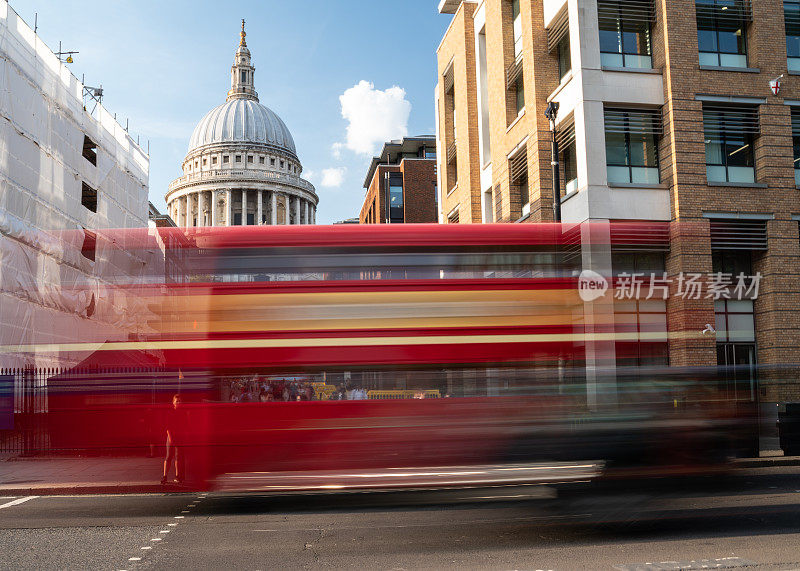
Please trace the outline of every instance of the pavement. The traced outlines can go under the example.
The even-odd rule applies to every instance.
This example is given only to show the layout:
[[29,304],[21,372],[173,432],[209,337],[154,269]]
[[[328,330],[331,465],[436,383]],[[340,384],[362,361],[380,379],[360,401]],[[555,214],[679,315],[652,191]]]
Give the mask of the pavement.
[[[155,493],[188,491],[188,488],[172,484],[164,486],[160,484],[163,466],[163,458],[125,457],[30,457],[8,455],[0,458],[0,495],[14,495],[102,494],[113,493]],[[734,461],[737,468],[764,468],[784,466],[800,466],[800,456],[787,457],[779,450],[762,451],[759,458],[745,458]]]

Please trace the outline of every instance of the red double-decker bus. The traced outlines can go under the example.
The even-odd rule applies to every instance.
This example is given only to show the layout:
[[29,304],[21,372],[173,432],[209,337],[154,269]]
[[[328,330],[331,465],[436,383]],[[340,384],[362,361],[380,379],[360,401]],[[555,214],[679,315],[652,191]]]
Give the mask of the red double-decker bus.
[[[647,319],[619,320],[612,276],[600,276],[610,287],[604,296],[585,302],[578,287],[586,245],[580,236],[594,236],[592,248],[609,249],[617,235],[645,251],[659,252],[652,237],[664,232],[641,223],[614,234],[606,224],[587,228],[553,225],[241,227],[225,229],[161,230],[176,235],[168,254],[179,257],[185,272],[174,281],[150,279],[145,302],[157,317],[150,336],[95,347],[93,373],[62,376],[50,383],[49,411],[54,447],[129,452],[161,445],[173,395],[181,394],[179,440],[187,484],[201,489],[258,490],[372,488],[568,481],[605,477],[697,472],[715,468],[738,446],[742,428],[742,407],[724,393],[713,372],[666,369],[666,307],[651,306]],[[111,376],[109,365],[153,359],[158,365]]]

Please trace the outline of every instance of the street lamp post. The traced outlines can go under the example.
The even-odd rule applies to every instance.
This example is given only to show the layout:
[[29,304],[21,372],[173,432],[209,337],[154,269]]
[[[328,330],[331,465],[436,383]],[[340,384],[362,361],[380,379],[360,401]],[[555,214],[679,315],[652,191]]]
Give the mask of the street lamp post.
[[556,128],[555,124],[559,108],[559,102],[550,102],[545,111],[545,116],[549,121],[552,138],[551,155],[551,159],[553,186],[554,197],[553,198],[553,213],[555,222],[560,223],[561,219],[560,182],[559,157],[559,150],[556,135]]

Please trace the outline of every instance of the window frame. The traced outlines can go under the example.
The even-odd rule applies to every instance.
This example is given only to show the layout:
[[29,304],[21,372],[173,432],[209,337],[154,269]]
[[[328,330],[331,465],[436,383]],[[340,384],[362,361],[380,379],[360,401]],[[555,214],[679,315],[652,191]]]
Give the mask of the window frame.
[[[659,137],[654,124],[651,132],[632,133],[631,115],[635,110],[614,109],[614,111],[621,114],[625,127],[624,132],[609,131],[607,124],[605,129],[606,139],[606,159],[608,180],[609,184],[660,184],[660,166]],[[652,147],[654,151],[654,165],[647,164],[647,156],[643,152],[644,164],[633,164],[632,135],[652,138]],[[609,134],[624,136],[625,163],[611,163],[609,148]],[[636,168],[641,169],[655,170],[657,180],[653,182],[642,182],[634,180],[634,172]],[[618,169],[626,168],[628,174],[627,181],[611,180],[611,168]]]
[[[622,5],[624,5],[620,2],[616,4],[617,10],[617,17],[615,21],[617,25],[617,30],[603,30],[602,27],[605,19],[599,19],[598,24],[598,30],[601,36],[601,66],[610,68],[653,69],[652,25],[648,20],[644,30],[646,48],[645,51],[635,51],[627,52],[626,47],[627,43],[626,38],[626,33],[636,33],[637,37],[641,32],[626,32],[625,27],[626,20],[623,16]],[[617,44],[619,48],[619,52],[612,52],[603,50],[602,45],[602,31],[616,32],[618,39]],[[621,57],[622,65],[614,65],[609,62],[603,61],[604,54],[612,55]],[[642,58],[647,58],[647,65],[638,65],[638,61]],[[628,59],[635,59],[637,64],[628,65]],[[628,20],[629,25],[633,24],[636,20]]]
[[[717,12],[713,11],[711,15],[712,27],[708,28],[704,27],[701,28],[701,22],[705,22],[708,18],[697,16],[698,50],[700,66],[735,68],[745,69],[749,66],[748,34],[748,22],[744,20],[739,21],[739,30],[733,32],[735,36],[737,32],[741,32],[741,39],[742,51],[732,52],[726,51],[722,51],[720,39],[720,32],[724,33],[729,32],[724,27],[725,22],[721,22]],[[701,49],[701,31],[709,32],[713,32],[715,46],[716,50]],[[732,65],[728,62],[723,61],[723,55],[734,56],[744,56],[744,65]],[[729,7],[725,4],[720,4],[718,0],[712,0],[708,1],[696,0],[696,4],[716,7],[718,6]],[[716,63],[703,62],[703,54],[715,55]]]

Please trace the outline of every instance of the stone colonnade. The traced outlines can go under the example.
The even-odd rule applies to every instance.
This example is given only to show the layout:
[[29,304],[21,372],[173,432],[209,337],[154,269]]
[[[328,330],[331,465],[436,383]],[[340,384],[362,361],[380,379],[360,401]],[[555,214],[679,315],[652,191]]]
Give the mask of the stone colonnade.
[[[170,202],[170,213],[178,227],[232,226],[241,225],[296,225],[315,224],[316,207],[313,202],[304,198],[279,191],[259,190],[224,190],[220,191],[195,191],[179,197]],[[224,209],[220,211],[213,197],[224,196]]]

